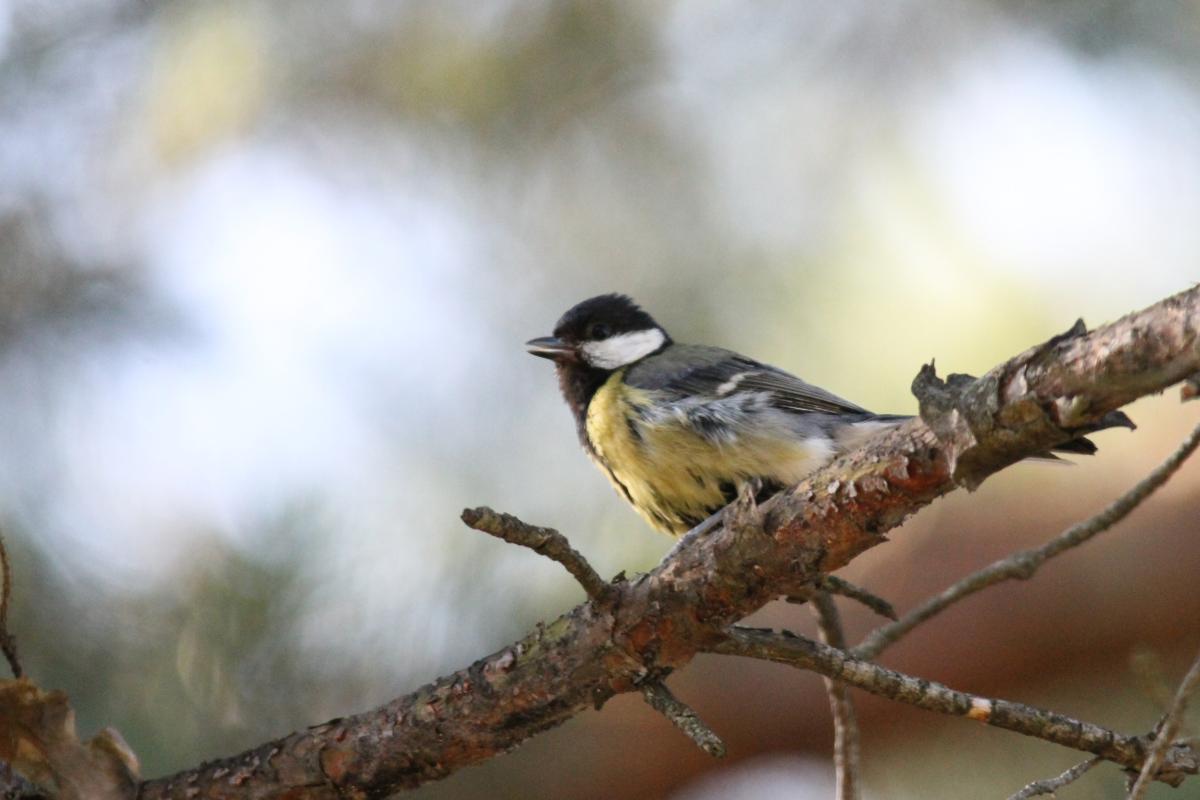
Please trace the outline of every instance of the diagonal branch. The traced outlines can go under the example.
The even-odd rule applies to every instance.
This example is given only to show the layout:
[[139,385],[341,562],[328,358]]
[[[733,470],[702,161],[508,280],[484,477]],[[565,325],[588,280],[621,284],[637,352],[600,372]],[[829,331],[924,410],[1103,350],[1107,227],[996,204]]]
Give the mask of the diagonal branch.
[[1169,457],[1143,479],[1095,515],[1068,528],[1062,533],[1039,547],[1020,551],[999,560],[963,578],[939,594],[929,598],[898,620],[875,629],[852,652],[859,658],[872,659],[912,630],[960,600],[1007,579],[1030,579],[1046,561],[1086,542],[1123,519],[1172,476],[1200,445],[1200,425],[1198,425]]
[[720,758],[725,756],[726,750],[724,743],[698,716],[692,709],[677,699],[661,681],[655,681],[644,685],[641,690],[644,698],[649,705],[668,719],[703,750],[713,757]]
[[[936,682],[903,674],[855,657],[849,653],[812,640],[785,633],[734,627],[725,639],[712,647],[713,652],[784,663],[842,681],[865,691],[927,710],[967,718],[1093,754],[1131,769],[1140,769],[1147,756],[1147,743],[1143,737],[1128,736],[1054,712],[1004,700],[986,698],[955,690]],[[1155,778],[1177,786],[1187,775],[1200,772],[1200,752],[1189,746],[1175,744],[1166,749],[1162,766],[1156,772]]]
[[[954,380],[953,413],[929,412],[937,433],[919,419],[906,422],[825,466],[789,491],[683,547],[646,576],[612,586],[612,598],[584,604],[470,666],[375,709],[296,732],[242,754],[140,786],[141,800],[192,795],[242,799],[291,792],[293,797],[380,796],[444,777],[462,767],[488,759],[620,692],[639,690],[644,676],[678,668],[722,638],[727,627],[781,595],[799,595],[862,552],[885,541],[884,534],[929,503],[962,484],[972,485],[1018,459],[1043,452],[1099,425],[1113,410],[1200,372],[1200,288],[1193,288],[1089,333],[1077,329],[1019,355],[975,381]],[[937,383],[930,369],[915,386],[924,397]]]
[[526,547],[562,565],[580,584],[589,598],[596,600],[604,597],[611,587],[599,575],[585,558],[571,546],[567,538],[555,529],[530,525],[512,515],[497,512],[486,507],[463,510],[461,517],[465,524],[474,529],[491,535],[513,544]]

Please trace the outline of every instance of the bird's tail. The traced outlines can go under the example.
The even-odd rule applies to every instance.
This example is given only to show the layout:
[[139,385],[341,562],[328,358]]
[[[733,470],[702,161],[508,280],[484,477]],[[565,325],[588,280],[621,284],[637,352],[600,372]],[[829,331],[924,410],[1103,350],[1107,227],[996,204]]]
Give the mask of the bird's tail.
[[[1124,412],[1118,410],[1109,413],[1093,424],[1077,430],[1079,436],[1053,448],[1049,451],[1030,457],[1035,459],[1052,460],[1061,460],[1055,453],[1064,453],[1078,455],[1091,455],[1096,453],[1099,447],[1086,436],[1096,432],[1117,427],[1123,427],[1134,431],[1137,426]],[[872,414],[861,421],[867,423],[898,424],[912,418],[910,415]]]
[[1110,428],[1123,427],[1134,431],[1137,426],[1124,412],[1118,410],[1108,413],[1096,423],[1080,430],[1081,435],[1076,438],[1055,447],[1048,452],[1035,458],[1058,459],[1055,453],[1066,453],[1080,455],[1091,455],[1097,452],[1098,448],[1086,435]]

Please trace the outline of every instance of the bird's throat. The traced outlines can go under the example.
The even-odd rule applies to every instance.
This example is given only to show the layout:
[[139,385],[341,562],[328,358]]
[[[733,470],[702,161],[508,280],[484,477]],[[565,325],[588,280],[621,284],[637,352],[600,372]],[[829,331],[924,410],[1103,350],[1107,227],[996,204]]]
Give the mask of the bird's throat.
[[578,362],[569,363],[557,362],[556,368],[560,389],[576,421],[577,431],[583,445],[591,453],[593,449],[587,437],[586,422],[588,407],[596,393],[611,375],[613,371],[597,369]]

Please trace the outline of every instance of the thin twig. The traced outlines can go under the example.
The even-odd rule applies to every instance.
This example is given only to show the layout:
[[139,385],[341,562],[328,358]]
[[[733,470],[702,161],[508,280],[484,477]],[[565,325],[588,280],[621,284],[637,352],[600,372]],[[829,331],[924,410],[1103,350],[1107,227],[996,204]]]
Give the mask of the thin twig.
[[1157,772],[1180,729],[1190,697],[1200,686],[1200,654],[1198,654],[1176,692],[1171,706],[1159,727],[1158,732],[1150,748],[1139,775],[1129,794],[1129,800],[1141,800],[1154,780]]
[[471,528],[487,533],[510,543],[526,547],[562,565],[580,584],[590,599],[598,599],[604,596],[611,588],[579,552],[573,549],[566,537],[554,529],[531,525],[510,514],[497,512],[487,507],[479,507],[472,509],[464,509],[460,518]]
[[1008,798],[1008,800],[1026,800],[1033,797],[1046,794],[1055,795],[1056,791],[1075,781],[1095,766],[1103,761],[1098,755],[1079,763],[1053,778],[1031,782]]
[[7,617],[12,585],[12,575],[6,547],[2,535],[0,535],[0,596],[0,652],[3,652],[15,678],[22,678],[23,672],[17,649],[16,638],[9,632],[7,624]]
[[882,626],[868,634],[860,644],[851,651],[858,658],[873,659],[917,626],[959,601],[985,588],[1010,579],[1027,579],[1033,576],[1043,563],[1067,550],[1080,545],[1112,526],[1126,516],[1173,475],[1200,444],[1200,426],[1197,426],[1171,455],[1143,479],[1095,515],[1072,526],[1040,547],[1020,551],[993,563],[957,582],[939,594],[928,599],[897,621]]
[[[511,515],[497,512],[485,506],[462,511],[462,519],[468,526],[515,544],[527,547],[563,565],[577,580],[591,599],[599,599],[612,589],[611,584],[605,582],[580,553],[573,549],[566,538],[554,529],[530,525]],[[715,757],[723,757],[726,751],[723,742],[699,717],[692,709],[675,697],[661,681],[646,682],[641,688],[643,696],[650,706],[661,713],[705,752]]]
[[[886,600],[853,583],[833,575],[824,575],[819,584],[819,588],[833,594],[839,595],[858,602],[880,616],[893,620],[897,620],[897,615],[892,605]],[[809,597],[788,597],[788,602],[808,603]]]
[[[840,681],[825,676],[824,681],[829,698],[834,727],[834,760],[836,771],[836,800],[857,800],[860,795],[859,788],[860,758],[859,733],[852,700],[847,686]],[[838,610],[830,594],[825,591],[817,591],[810,602],[816,619],[821,640],[826,644],[841,650],[847,648]]]
[[661,713],[703,750],[711,756],[719,758],[726,754],[726,748],[722,741],[699,717],[691,708],[677,699],[660,680],[642,685],[641,690],[644,698],[650,706]]
[[[726,638],[710,648],[711,652],[747,657],[787,664],[833,678],[871,693],[938,713],[964,717],[1096,755],[1131,769],[1141,769],[1147,748],[1144,738],[1126,735],[1054,712],[1004,700],[987,698],[955,690],[936,682],[899,673],[824,644],[792,634],[738,627],[727,630]],[[1157,779],[1177,786],[1187,774],[1200,772],[1200,752],[1175,742],[1168,750],[1164,767],[1156,774]]]

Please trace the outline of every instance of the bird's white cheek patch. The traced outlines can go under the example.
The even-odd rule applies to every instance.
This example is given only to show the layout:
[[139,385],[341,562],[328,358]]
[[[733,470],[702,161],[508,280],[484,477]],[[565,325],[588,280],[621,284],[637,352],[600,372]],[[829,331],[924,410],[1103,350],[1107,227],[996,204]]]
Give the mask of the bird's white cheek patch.
[[585,359],[592,366],[603,369],[615,369],[632,363],[654,352],[664,344],[665,336],[661,330],[652,329],[622,334],[601,341],[585,343],[581,348]]

